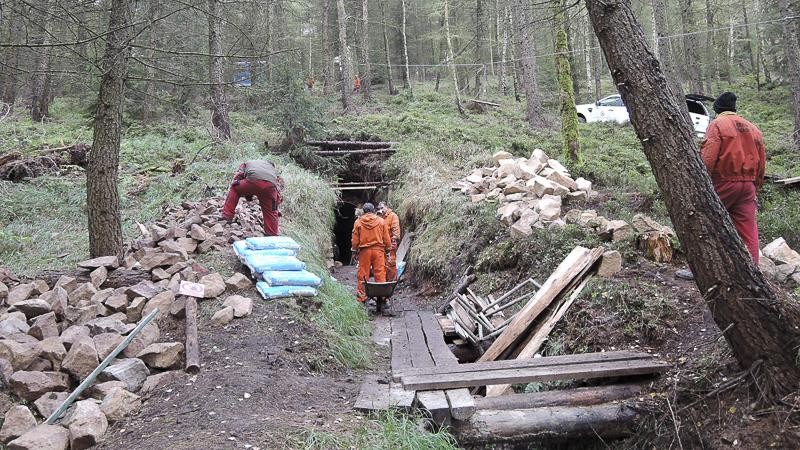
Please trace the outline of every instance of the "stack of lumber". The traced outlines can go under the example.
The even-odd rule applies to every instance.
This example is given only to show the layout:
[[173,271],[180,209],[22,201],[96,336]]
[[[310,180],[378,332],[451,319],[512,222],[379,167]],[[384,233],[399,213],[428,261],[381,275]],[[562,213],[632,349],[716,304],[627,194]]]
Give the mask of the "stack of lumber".
[[[599,261],[605,250],[601,247],[590,249],[578,246],[567,256],[524,307],[516,314],[508,325],[481,357],[479,361],[483,362],[506,359],[531,359],[539,350],[556,324],[566,312],[595,271]],[[501,395],[509,390],[510,384],[505,383],[492,385],[487,386],[487,396]]]
[[349,141],[335,140],[317,141],[311,140],[306,142],[307,145],[321,148],[313,152],[320,156],[343,156],[365,154],[373,154],[394,153],[395,149],[390,148],[397,143],[391,142],[367,141]]

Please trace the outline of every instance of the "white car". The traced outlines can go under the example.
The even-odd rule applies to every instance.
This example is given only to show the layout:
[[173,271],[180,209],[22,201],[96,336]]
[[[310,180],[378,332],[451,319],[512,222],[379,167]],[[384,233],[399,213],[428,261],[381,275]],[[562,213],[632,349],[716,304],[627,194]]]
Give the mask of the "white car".
[[[607,122],[611,121],[619,123],[625,123],[629,122],[629,117],[627,109],[623,103],[620,94],[615,94],[606,97],[592,104],[575,105],[579,121],[584,123],[591,122]],[[686,99],[688,108],[693,124],[695,132],[700,136],[704,135],[711,119],[708,111],[702,101],[712,101],[715,99],[709,97],[697,94],[687,94]]]

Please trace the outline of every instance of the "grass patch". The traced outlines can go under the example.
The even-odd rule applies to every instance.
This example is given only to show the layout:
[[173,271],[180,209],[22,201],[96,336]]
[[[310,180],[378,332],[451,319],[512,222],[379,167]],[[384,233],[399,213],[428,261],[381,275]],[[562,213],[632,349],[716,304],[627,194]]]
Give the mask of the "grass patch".
[[290,439],[289,445],[293,448],[312,450],[357,449],[384,450],[404,449],[413,450],[450,450],[458,448],[454,439],[444,431],[433,433],[422,430],[421,417],[410,417],[404,414],[394,414],[390,412],[367,420],[351,433],[341,434],[311,430],[306,430]]

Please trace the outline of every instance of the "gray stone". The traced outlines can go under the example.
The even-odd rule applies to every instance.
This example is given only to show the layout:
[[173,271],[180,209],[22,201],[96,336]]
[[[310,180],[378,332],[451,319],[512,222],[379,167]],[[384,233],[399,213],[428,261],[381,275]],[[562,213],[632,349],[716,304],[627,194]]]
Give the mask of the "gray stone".
[[45,293],[49,291],[50,289],[46,281],[38,279],[31,282],[34,286],[33,296],[34,295],[40,295]]
[[495,153],[494,153],[492,157],[493,160],[498,164],[503,160],[513,159],[513,155],[510,153],[506,151],[499,151]]
[[8,317],[0,322],[0,338],[6,338],[11,335],[19,333],[24,333],[22,334],[29,333],[30,327],[24,319],[24,317],[22,321],[19,317]]
[[520,214],[520,218],[510,227],[510,235],[518,238],[530,236],[533,232],[532,227],[534,223],[536,223],[539,218],[539,214],[530,209],[526,209]]
[[65,348],[69,349],[74,342],[82,337],[91,337],[90,333],[89,328],[84,325],[73,325],[64,330],[61,335],[61,340]]
[[544,194],[538,204],[536,210],[539,215],[539,219],[543,222],[551,222],[560,218],[561,212],[561,206],[562,202],[560,197],[553,195]]
[[5,414],[2,426],[0,429],[0,441],[5,444],[21,436],[38,425],[32,413],[26,406],[17,405],[11,407]]
[[197,248],[198,243],[195,239],[188,237],[182,237],[177,239],[178,245],[188,254],[194,253]]
[[140,259],[139,263],[143,270],[149,271],[157,267],[165,267],[170,266],[186,258],[182,258],[180,254],[172,253],[159,252],[149,254]]
[[632,226],[623,220],[612,220],[606,225],[605,230],[601,232],[601,236],[612,241],[618,241],[630,238],[634,236],[634,231]]
[[61,286],[57,285],[54,289],[42,295],[40,298],[48,303],[53,311],[60,320],[63,320],[66,309],[68,305],[68,300],[69,298],[67,290]]
[[0,388],[8,388],[11,376],[13,375],[14,371],[13,367],[10,362],[6,359],[0,357]]
[[578,190],[587,192],[591,191],[592,187],[592,183],[589,181],[581,177],[580,177],[575,180],[575,182]]
[[137,358],[127,358],[123,359],[118,359],[100,373],[99,378],[100,381],[120,381],[125,382],[129,391],[134,392],[140,388],[150,373],[147,367],[143,361]]
[[796,266],[800,266],[800,254],[789,247],[782,237],[775,240],[763,248],[763,254],[771,259],[778,264],[791,264]]
[[50,361],[54,370],[60,370],[61,364],[67,353],[67,351],[59,337],[51,337],[43,339],[39,344],[41,352],[40,356]]
[[603,254],[597,273],[600,277],[611,277],[617,273],[622,269],[622,257],[619,251],[608,251]]
[[204,285],[204,298],[213,298],[218,296],[222,294],[225,290],[225,281],[219,273],[211,273],[200,278],[199,283]]
[[108,276],[108,270],[104,267],[99,267],[95,269],[90,273],[90,279],[92,283],[95,287],[99,289],[106,280]]
[[151,321],[136,335],[122,353],[122,355],[128,358],[133,358],[146,347],[153,343],[157,342],[160,337],[160,329],[155,321]]
[[234,295],[227,297],[222,306],[229,307],[227,306],[233,307],[234,311],[234,317],[239,318],[246,317],[252,313],[252,299],[245,297],[237,295]]
[[69,387],[69,381],[66,374],[51,372],[27,371],[17,371],[10,377],[9,384],[11,391],[23,399],[30,401],[34,401],[46,393],[53,391],[67,391]]
[[40,340],[42,340],[53,337],[58,337],[59,333],[58,324],[56,320],[56,315],[53,311],[34,318],[31,326],[28,332],[30,335]]
[[9,290],[6,284],[2,282],[0,282],[0,302],[8,297]]
[[25,370],[32,371],[52,371],[54,368],[52,363],[47,359],[41,357],[37,357]]
[[92,339],[84,337],[73,343],[62,363],[62,370],[68,373],[76,380],[81,381],[85,379],[99,364],[98,356]]
[[34,406],[40,415],[46,418],[56,411],[61,404],[71,395],[67,392],[47,392],[34,402]]
[[138,322],[142,317],[142,312],[148,300],[144,297],[135,297],[130,303],[126,309],[126,315],[128,322]]
[[237,272],[225,281],[225,282],[228,287],[232,289],[237,289],[239,290],[246,289],[252,286],[251,280],[245,275],[241,273]]
[[119,259],[115,256],[103,256],[80,262],[77,265],[78,267],[86,269],[96,269],[101,267],[108,268],[115,268],[119,267]]
[[137,354],[137,357],[143,360],[150,368],[165,369],[170,369],[179,367],[184,349],[184,345],[179,342],[171,342],[169,343],[155,343],[150,345]]
[[121,388],[114,388],[104,398],[100,407],[103,412],[111,422],[119,421],[127,415],[141,407],[141,399],[139,396]]
[[55,287],[60,287],[64,289],[68,293],[77,288],[78,285],[77,281],[74,277],[70,277],[63,274],[56,282]]
[[586,203],[588,199],[587,193],[584,191],[574,191],[576,192],[571,192],[564,198],[565,202],[571,205],[582,205]]
[[93,399],[77,401],[69,410],[62,420],[62,424],[68,427],[70,438],[70,450],[82,450],[97,445],[108,428],[108,421],[105,415],[101,410],[99,406]]
[[12,305],[11,309],[22,312],[28,319],[45,314],[51,311],[50,305],[46,301],[36,298],[38,299],[30,299],[17,302]]
[[562,172],[556,171],[552,173],[546,178],[550,181],[566,188],[569,190],[576,190],[578,189],[576,181],[575,181],[564,173]]
[[211,321],[212,325],[221,326],[226,325],[232,321],[234,317],[234,309],[231,307],[225,307],[218,311],[212,316]]
[[88,393],[91,397],[101,401],[109,394],[116,389],[125,389],[127,386],[127,384],[121,381],[108,381],[106,382],[98,383],[94,385],[88,389]]
[[62,426],[54,425],[41,424],[30,430],[20,437],[12,441],[8,445],[7,450],[67,450],[69,447],[69,431]]
[[151,281],[148,280],[144,280],[139,283],[129,288],[126,292],[127,297],[132,300],[138,297],[143,297],[148,300],[158,294],[162,290]]
[[29,344],[34,345],[40,342],[36,338],[27,334],[19,333],[10,334],[7,339],[21,344]]
[[17,303],[28,299],[33,294],[34,288],[33,283],[29,283],[25,284],[20,284],[14,287],[9,290],[6,302],[9,305],[13,305]]
[[790,264],[779,264],[776,268],[775,278],[780,282],[784,282],[797,270],[797,266]]
[[564,174],[568,174],[568,170],[557,160],[553,159],[549,159],[547,163],[549,167],[553,169],[554,171],[563,173]]
[[160,389],[166,386],[183,380],[186,378],[186,374],[179,370],[173,370],[149,376],[143,385],[140,392],[141,395],[146,395],[158,389]]
[[125,312],[127,308],[128,304],[128,297],[123,294],[115,294],[112,295],[104,301],[104,305],[113,312]]
[[84,283],[79,285],[76,289],[69,293],[69,305],[74,306],[78,305],[80,303],[84,303],[92,299],[92,298],[98,291],[96,287],[91,283]]
[[125,338],[121,335],[116,333],[102,333],[93,337],[95,347],[99,359],[102,360],[108,356]]
[[87,322],[86,325],[90,331],[90,335],[93,336],[104,333],[115,333],[122,334],[126,332],[128,328],[126,324],[117,319],[108,317],[100,317]]
[[157,308],[160,312],[158,316],[162,317],[168,313],[172,304],[175,299],[175,294],[171,291],[164,291],[155,296],[148,301],[142,312],[142,316],[147,316],[151,312]]
[[9,339],[4,339],[0,341],[0,357],[9,361],[15,370],[22,370],[28,367],[34,360],[40,356],[41,350],[38,341],[31,343],[22,343]]
[[530,160],[537,160],[544,164],[547,164],[550,158],[549,157],[543,150],[537,148],[533,150]]

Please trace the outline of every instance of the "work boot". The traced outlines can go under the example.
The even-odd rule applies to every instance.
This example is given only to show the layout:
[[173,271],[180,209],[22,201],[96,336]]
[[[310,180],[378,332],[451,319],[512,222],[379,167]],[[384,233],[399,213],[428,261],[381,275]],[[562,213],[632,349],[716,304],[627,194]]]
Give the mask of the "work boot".
[[675,274],[676,278],[677,278],[690,281],[694,280],[694,276],[691,270],[687,268],[683,269],[681,269],[675,272]]

